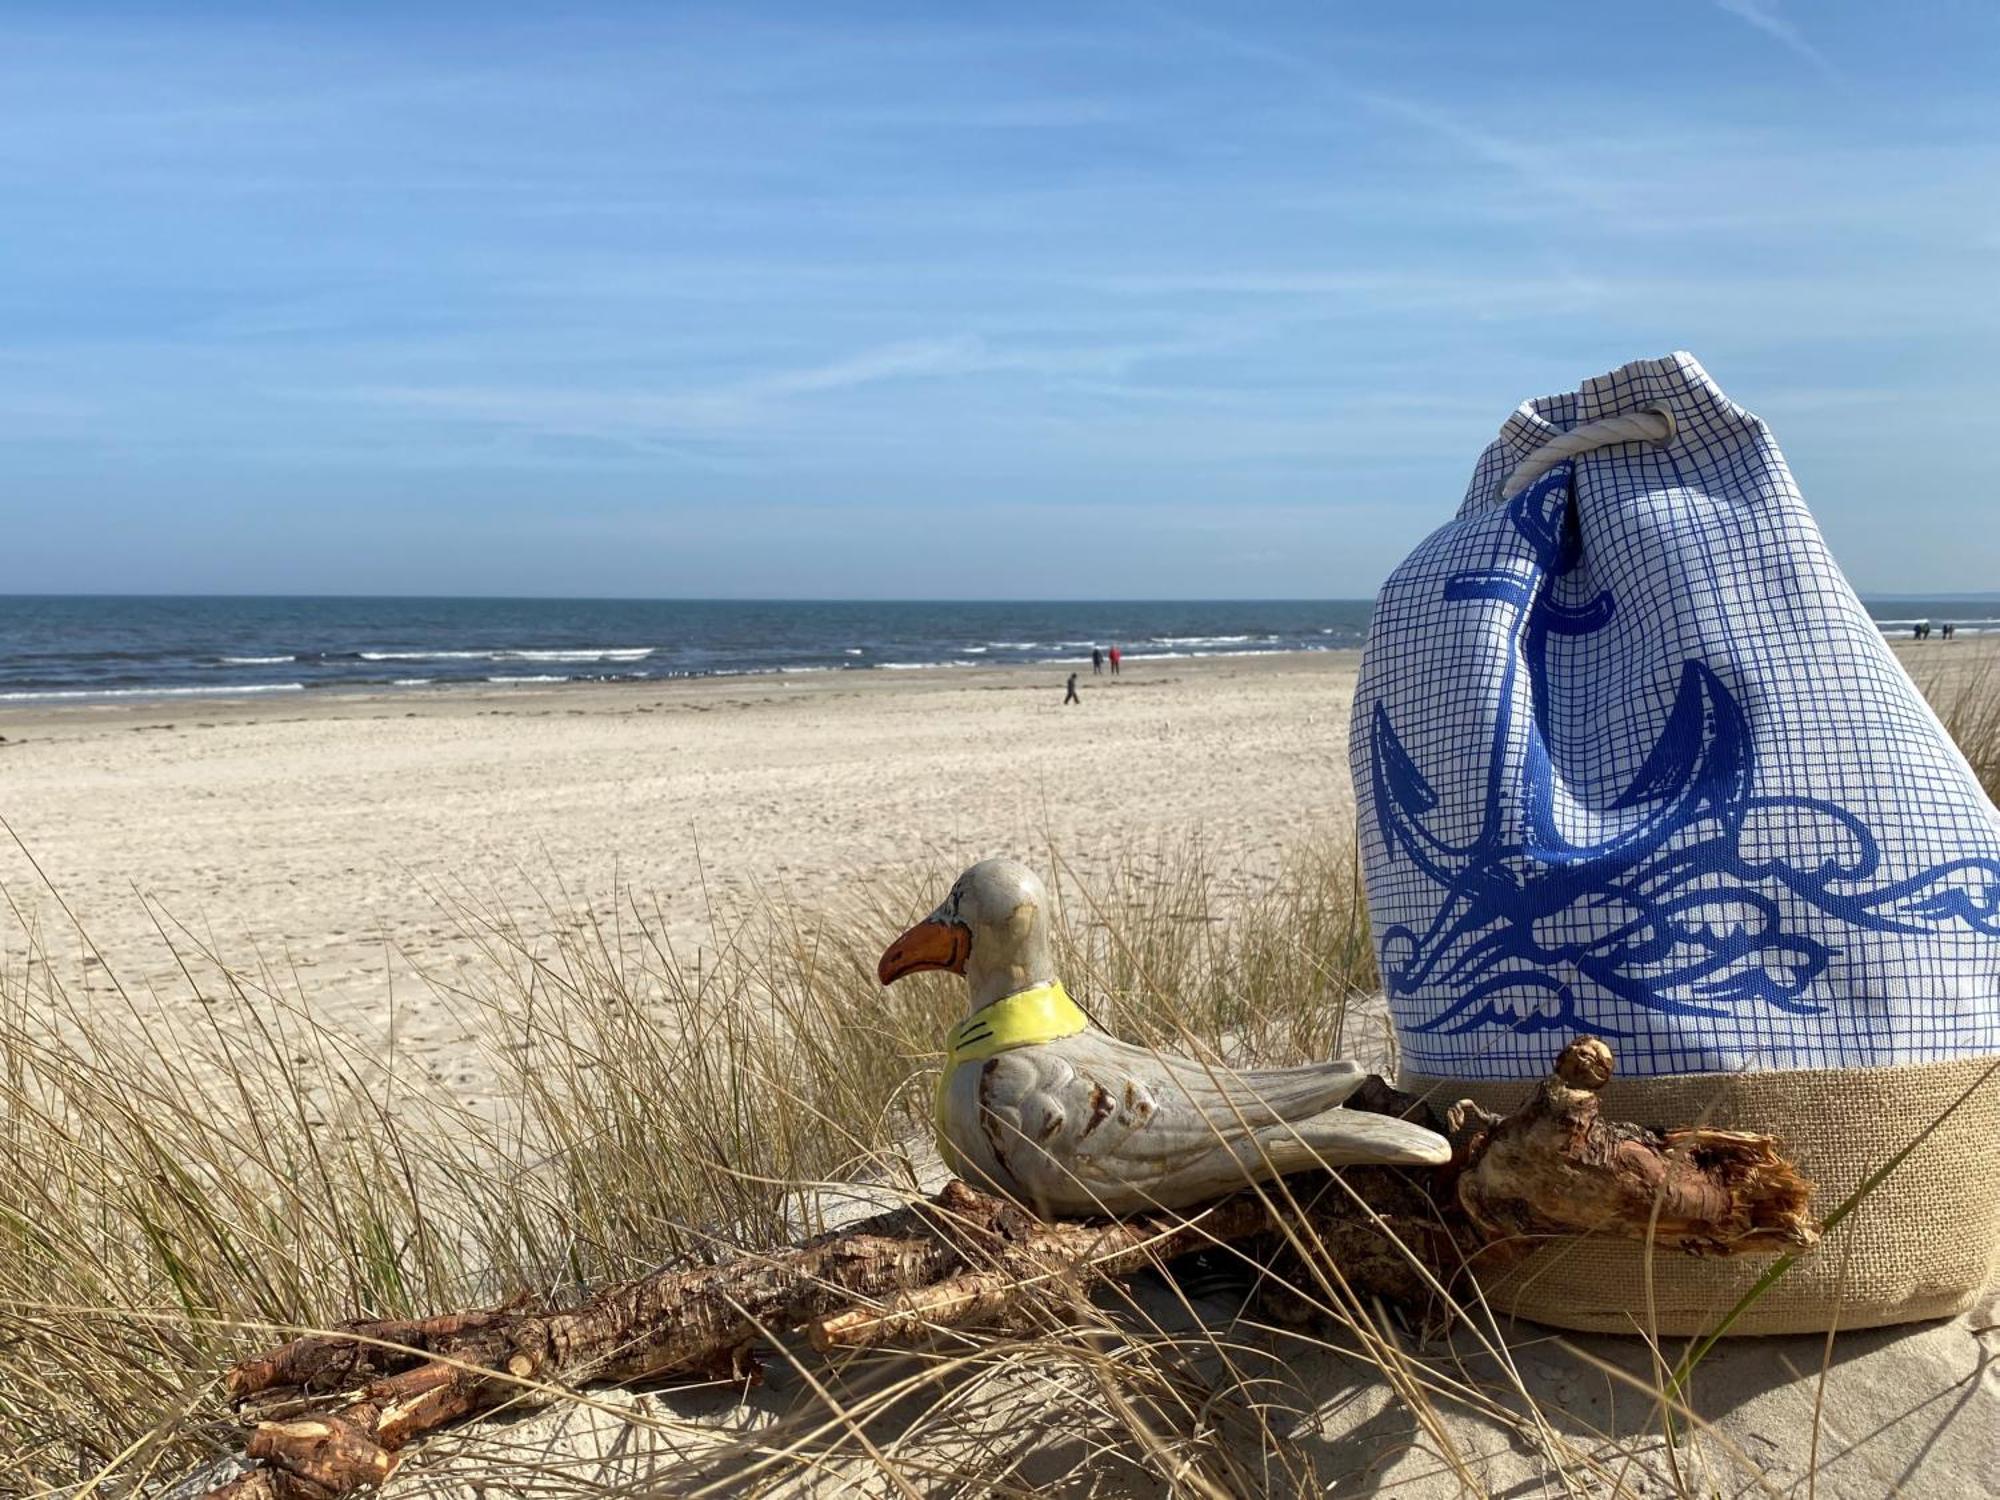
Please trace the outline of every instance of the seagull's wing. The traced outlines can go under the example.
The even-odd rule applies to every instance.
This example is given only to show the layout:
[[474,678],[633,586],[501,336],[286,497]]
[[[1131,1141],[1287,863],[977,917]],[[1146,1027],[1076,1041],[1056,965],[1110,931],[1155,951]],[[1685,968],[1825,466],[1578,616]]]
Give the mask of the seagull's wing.
[[1443,1138],[1410,1123],[1338,1107],[1367,1075],[1346,1060],[1294,1069],[1233,1073],[1087,1032],[1057,1042],[1006,1052],[986,1062],[963,1102],[978,1120],[960,1119],[952,1133],[985,1170],[998,1166],[1000,1183],[1045,1211],[1061,1213],[1126,1212],[1149,1206],[1182,1206],[1229,1191],[1243,1182],[1315,1166],[1360,1163],[1435,1164],[1450,1157]]
[[1226,1122],[1237,1128],[1253,1130],[1304,1119],[1340,1105],[1360,1087],[1369,1074],[1357,1062],[1341,1059],[1289,1068],[1236,1071],[1172,1054],[1154,1052],[1106,1037],[1112,1047],[1165,1067],[1186,1096],[1214,1115],[1218,1126]]

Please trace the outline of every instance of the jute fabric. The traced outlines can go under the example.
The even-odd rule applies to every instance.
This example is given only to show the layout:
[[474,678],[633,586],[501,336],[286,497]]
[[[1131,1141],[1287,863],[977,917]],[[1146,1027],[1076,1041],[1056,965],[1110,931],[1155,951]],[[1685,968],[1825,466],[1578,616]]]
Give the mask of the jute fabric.
[[[1730,1332],[1735,1335],[1816,1332],[1955,1316],[2000,1273],[2000,1076],[1991,1057],[1893,1067],[1614,1079],[1602,1093],[1606,1116],[1664,1128],[1691,1124],[1774,1133],[1815,1186],[1814,1208],[1826,1214],[1977,1082],[1979,1086],[1843,1223],[1797,1263]],[[1595,1236],[1553,1238],[1511,1266],[1479,1275],[1480,1288],[1496,1310],[1559,1327],[1596,1332],[1690,1335],[1709,1331],[1771,1262],[1769,1257],[1698,1258]],[[1466,1097],[1500,1113],[1518,1106],[1532,1085],[1404,1074],[1401,1086],[1442,1103]]]

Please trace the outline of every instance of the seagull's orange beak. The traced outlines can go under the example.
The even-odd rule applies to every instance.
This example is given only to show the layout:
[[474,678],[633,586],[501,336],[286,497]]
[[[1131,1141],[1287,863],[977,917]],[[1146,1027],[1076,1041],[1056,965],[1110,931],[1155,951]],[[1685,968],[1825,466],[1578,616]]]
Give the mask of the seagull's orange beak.
[[971,947],[971,932],[966,926],[933,916],[913,926],[901,935],[885,950],[878,964],[878,979],[885,986],[906,975],[929,970],[942,970],[963,976]]

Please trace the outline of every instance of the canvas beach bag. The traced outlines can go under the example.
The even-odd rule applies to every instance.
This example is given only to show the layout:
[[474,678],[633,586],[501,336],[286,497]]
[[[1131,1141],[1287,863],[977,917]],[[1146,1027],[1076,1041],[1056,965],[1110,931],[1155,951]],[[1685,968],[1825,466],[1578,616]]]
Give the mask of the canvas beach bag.
[[[1404,1087],[1510,1108],[1573,1034],[1599,1034],[1615,1048],[1619,1073],[1604,1097],[1610,1115],[1660,1126],[1695,1123],[1775,1132],[1817,1187],[1815,1207],[1824,1214],[1987,1074],[2000,1050],[2000,822],[1976,778],[1835,565],[1770,433],[1684,353],[1628,366],[1517,410],[1479,460],[1461,508],[1390,576],[1376,603],[1357,691],[1350,746],[1374,939],[1400,1045]],[[1988,1077],[1818,1249],[1800,1261],[1733,1332],[1794,1332],[1947,1316],[1966,1308],[1994,1273],[2000,1244],[2000,1077]],[[1709,1329],[1768,1264],[1760,1257],[1700,1260],[1585,1236],[1551,1241],[1481,1285],[1497,1307],[1587,1331],[1695,1333]]]

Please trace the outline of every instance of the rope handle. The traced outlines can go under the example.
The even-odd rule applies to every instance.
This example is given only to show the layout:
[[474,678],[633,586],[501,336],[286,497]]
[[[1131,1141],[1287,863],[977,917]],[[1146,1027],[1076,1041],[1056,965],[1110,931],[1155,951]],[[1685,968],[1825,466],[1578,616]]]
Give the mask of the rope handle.
[[1670,412],[1660,408],[1649,409],[1592,422],[1561,434],[1535,449],[1515,467],[1502,488],[1501,499],[1509,500],[1557,463],[1585,452],[1619,443],[1642,442],[1662,444],[1672,439],[1676,425]]

